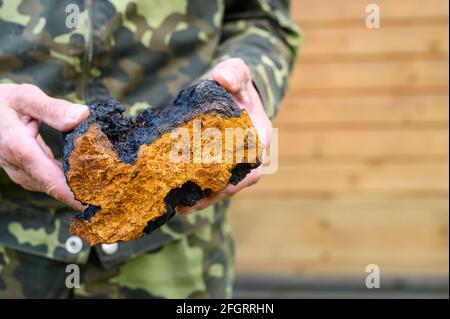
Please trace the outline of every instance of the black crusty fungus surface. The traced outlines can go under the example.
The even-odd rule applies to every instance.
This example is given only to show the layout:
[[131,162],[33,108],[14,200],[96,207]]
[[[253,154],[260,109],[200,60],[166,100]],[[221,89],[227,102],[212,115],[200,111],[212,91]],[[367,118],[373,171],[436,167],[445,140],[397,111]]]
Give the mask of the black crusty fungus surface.
[[[231,95],[224,90],[216,81],[203,80],[194,83],[179,92],[175,98],[164,109],[146,109],[134,117],[125,116],[125,107],[112,98],[105,101],[100,101],[89,104],[90,116],[73,131],[65,136],[63,165],[65,174],[70,170],[68,159],[74,147],[74,142],[76,138],[85,134],[92,123],[97,123],[108,138],[117,152],[121,161],[131,164],[135,163],[140,146],[147,145],[160,138],[163,134],[171,131],[195,118],[201,114],[217,114],[227,118],[240,116],[242,111],[233,101]],[[209,195],[211,191],[207,189],[203,190],[192,182],[187,182],[181,187],[173,190],[165,197],[166,213],[147,224],[144,232],[149,233],[159,228],[175,215],[175,208],[179,205],[193,206],[198,200]],[[234,185],[238,184],[252,169],[251,164],[239,163],[233,170],[229,182]],[[102,208],[98,206],[88,205],[84,212],[77,214],[76,217],[89,220]]]

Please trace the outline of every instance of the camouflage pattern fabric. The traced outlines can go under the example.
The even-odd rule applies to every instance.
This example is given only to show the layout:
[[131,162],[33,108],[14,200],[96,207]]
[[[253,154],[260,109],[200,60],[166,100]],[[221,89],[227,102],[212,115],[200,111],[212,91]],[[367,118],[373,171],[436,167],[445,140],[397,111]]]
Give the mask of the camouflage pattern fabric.
[[185,236],[174,233],[177,238],[166,245],[151,249],[119,265],[105,269],[102,265],[97,254],[91,254],[87,263],[81,269],[81,278],[79,288],[68,289],[65,284],[66,276],[66,263],[8,248],[0,244],[0,298],[158,298],[231,298],[233,271],[234,242],[228,224],[221,219],[217,219],[213,224],[196,229],[192,234]]
[[[268,115],[274,117],[287,86],[288,78],[300,41],[299,30],[288,16],[288,0],[169,0],[0,0],[0,83],[31,83],[39,87],[49,95],[80,103],[86,103],[112,96],[125,104],[130,115],[148,107],[161,108],[184,86],[205,75],[214,64],[229,57],[240,57],[250,66],[254,81]],[[130,296],[161,297],[230,296],[232,272],[232,242],[227,219],[228,201],[187,216],[177,215],[171,222],[153,234],[134,241],[120,244],[116,253],[108,255],[99,247],[89,247],[85,243],[77,254],[69,253],[66,244],[71,235],[68,230],[68,220],[73,211],[44,194],[29,192],[14,184],[0,167],[0,296],[35,297],[61,297],[75,295],[123,297]],[[83,289],[70,292],[64,290],[64,280],[58,279],[68,262],[82,265]],[[62,156],[62,134],[42,124],[41,134],[58,159]],[[70,13],[65,10],[74,4],[79,11],[79,28],[69,28],[66,23]],[[41,277],[32,279],[34,274],[43,272]]]

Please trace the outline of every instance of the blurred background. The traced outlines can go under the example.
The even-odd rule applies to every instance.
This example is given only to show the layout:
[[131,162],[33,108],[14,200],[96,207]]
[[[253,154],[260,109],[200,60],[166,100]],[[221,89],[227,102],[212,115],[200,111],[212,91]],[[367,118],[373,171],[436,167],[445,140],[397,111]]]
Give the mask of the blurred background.
[[[279,168],[277,174],[264,176],[259,184],[240,193],[232,203],[232,219],[237,239],[237,272],[236,297],[448,297],[449,271],[449,66],[449,2],[445,0],[292,0],[291,14],[304,33],[304,43],[291,79],[289,90],[273,127],[279,128]],[[377,4],[381,11],[381,28],[369,29],[365,27],[366,7],[369,3]],[[367,289],[365,285],[367,264],[377,264],[381,271],[381,289]]]

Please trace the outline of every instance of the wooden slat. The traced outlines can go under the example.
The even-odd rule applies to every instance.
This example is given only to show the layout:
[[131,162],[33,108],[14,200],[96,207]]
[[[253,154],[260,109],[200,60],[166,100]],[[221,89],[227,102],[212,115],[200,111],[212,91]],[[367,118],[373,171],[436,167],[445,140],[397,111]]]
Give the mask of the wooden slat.
[[303,163],[299,164],[280,165],[276,174],[264,176],[258,184],[244,191],[250,196],[256,195],[260,192],[280,194],[281,198],[284,191],[294,192],[304,192],[319,191],[323,192],[348,193],[354,191],[374,192],[385,191],[394,191],[411,192],[424,191],[441,193],[449,190],[449,170],[448,163],[415,163],[405,164],[401,163],[375,164],[315,163]]
[[427,273],[448,275],[449,170],[448,161],[449,130],[448,85],[448,10],[448,0],[381,0],[374,2],[381,7],[381,29],[371,30],[365,28],[365,7],[369,2],[361,0],[292,0],[292,14],[304,31],[304,43],[286,97],[274,126],[279,128],[279,168],[277,174],[263,176],[259,183],[238,193],[232,205],[232,221],[238,238],[237,270],[241,272],[281,274],[345,274],[363,278],[365,265],[373,263],[380,265],[383,274],[409,274]]
[[336,131],[311,131],[279,130],[279,156],[306,158],[349,157],[366,159],[370,158],[375,159],[383,159],[390,156],[413,156],[420,155],[437,156],[448,155],[448,148],[449,142],[448,129],[441,129],[413,130],[374,130],[370,131],[360,130]]
[[380,7],[381,15],[381,19],[407,19],[415,17],[427,17],[431,18],[441,16],[448,17],[449,7],[449,2],[446,0],[430,0],[425,3],[421,0],[379,0],[372,2],[365,0],[323,0],[319,1],[315,0],[291,0],[291,14],[298,23],[313,21],[324,21],[360,19],[365,19],[366,16],[365,9],[368,3],[375,3]]
[[415,123],[449,121],[449,100],[448,96],[442,95],[431,96],[404,96],[352,97],[340,97],[327,99],[319,98],[302,98],[301,96],[297,98],[286,98],[282,104],[278,115],[274,122],[274,127],[279,127],[285,124],[298,124],[298,126],[309,124],[326,124],[328,127],[336,124],[352,124],[357,123],[361,124],[374,123],[397,123],[400,125],[403,123]]
[[367,200],[356,197],[343,200],[322,201],[308,200],[283,201],[279,200],[245,200],[241,197],[233,202],[231,208],[231,219],[237,235],[237,263],[239,272],[293,273],[298,274],[329,273],[334,275],[344,273],[359,276],[364,274],[365,266],[372,263],[380,265],[383,274],[414,273],[448,273],[448,236],[449,208],[447,199],[417,199],[413,198],[392,200],[380,199]]
[[363,59],[365,55],[381,55],[386,58],[407,59],[409,55],[415,56],[419,54],[427,54],[445,57],[449,52],[448,26],[422,26],[387,28],[381,28],[377,30],[370,30],[362,26],[354,29],[322,29],[304,30],[304,40],[299,57],[300,61],[304,62],[315,61],[325,61],[345,55],[352,59],[358,58]]
[[321,97],[326,99],[329,98],[340,97],[383,96],[387,95],[396,96],[408,96],[412,95],[417,96],[444,95],[449,95],[449,89],[448,84],[444,84],[437,86],[432,86],[416,87],[412,88],[407,85],[379,87],[367,87],[349,88],[345,87],[329,88],[328,87],[322,88],[321,87],[313,88],[291,87],[287,92],[286,97]]
[[356,89],[372,87],[380,88],[407,87],[411,90],[421,87],[435,87],[448,85],[449,70],[447,61],[396,61],[394,62],[364,63],[340,63],[318,64],[300,64],[294,71],[290,84],[291,90],[300,89],[304,91],[318,89],[322,90],[343,89]]

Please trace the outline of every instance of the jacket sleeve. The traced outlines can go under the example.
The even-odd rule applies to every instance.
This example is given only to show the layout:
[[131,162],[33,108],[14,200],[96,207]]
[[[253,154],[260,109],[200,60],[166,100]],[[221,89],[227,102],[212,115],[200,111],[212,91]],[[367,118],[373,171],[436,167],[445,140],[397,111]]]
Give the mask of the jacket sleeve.
[[289,78],[301,41],[300,30],[290,18],[289,13],[289,0],[249,0],[243,1],[231,0],[225,2],[222,34],[219,46],[216,54],[214,64],[227,58],[236,57],[243,59],[251,70],[254,85],[258,91],[268,116],[272,118],[276,115],[282,98],[286,90]]

